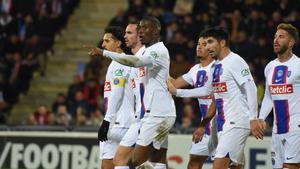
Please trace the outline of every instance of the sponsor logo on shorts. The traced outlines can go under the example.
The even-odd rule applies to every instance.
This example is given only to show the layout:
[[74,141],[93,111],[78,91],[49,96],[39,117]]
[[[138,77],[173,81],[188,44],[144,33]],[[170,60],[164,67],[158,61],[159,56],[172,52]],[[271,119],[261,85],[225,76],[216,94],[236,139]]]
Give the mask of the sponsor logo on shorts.
[[219,83],[214,83],[212,84],[214,92],[216,93],[227,92],[227,87],[226,82],[223,82]]
[[293,93],[293,85],[291,84],[285,84],[283,85],[272,85],[270,86],[270,90],[271,94],[288,94]]

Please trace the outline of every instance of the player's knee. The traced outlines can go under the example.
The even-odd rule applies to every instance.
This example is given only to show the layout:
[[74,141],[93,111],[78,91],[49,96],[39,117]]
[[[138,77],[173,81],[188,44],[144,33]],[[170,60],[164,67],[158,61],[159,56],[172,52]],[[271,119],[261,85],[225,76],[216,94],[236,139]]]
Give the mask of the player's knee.
[[121,166],[129,164],[128,163],[128,161],[120,156],[115,156],[113,160],[114,167],[115,166]]
[[284,163],[283,166],[284,169],[299,169],[299,164],[296,164]]
[[188,169],[199,169],[200,167],[200,166],[199,162],[192,160],[190,160],[188,164]]

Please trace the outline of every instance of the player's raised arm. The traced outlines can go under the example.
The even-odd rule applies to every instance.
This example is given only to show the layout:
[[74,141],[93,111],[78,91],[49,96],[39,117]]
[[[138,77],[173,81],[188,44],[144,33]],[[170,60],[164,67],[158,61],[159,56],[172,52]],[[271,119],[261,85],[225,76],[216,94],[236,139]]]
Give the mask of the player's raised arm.
[[138,67],[147,66],[152,64],[152,61],[150,57],[138,57],[138,56],[122,54],[105,50],[96,47],[85,45],[82,47],[89,49],[89,50],[88,54],[91,56],[103,56],[111,59],[121,64],[132,67]]

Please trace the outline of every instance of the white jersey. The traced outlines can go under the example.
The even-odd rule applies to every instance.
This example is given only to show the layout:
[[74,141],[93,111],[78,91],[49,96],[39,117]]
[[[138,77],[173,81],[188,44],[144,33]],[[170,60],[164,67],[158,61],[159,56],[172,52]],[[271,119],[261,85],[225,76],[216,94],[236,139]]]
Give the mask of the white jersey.
[[[194,66],[189,70],[190,71],[182,76],[185,81],[195,88],[199,88],[204,87],[208,85],[210,86],[212,84],[208,81],[211,79],[211,70],[214,63],[215,62],[213,62],[208,65],[204,67],[203,67],[199,64],[194,65]],[[204,96],[206,97],[202,97],[198,98],[198,101],[202,119],[205,117],[208,110],[208,108],[212,101],[211,100],[211,96]],[[211,132],[210,125],[209,123],[206,127],[205,134],[211,135],[210,134]],[[204,90],[207,88],[203,88]]]
[[238,55],[232,52],[228,56],[221,60],[216,61],[214,67],[212,83],[217,108],[218,116],[217,118],[218,122],[218,131],[227,130],[234,127],[250,128],[249,119],[249,108],[247,102],[246,96],[242,93],[241,88],[242,84],[248,81],[253,81],[253,78],[250,72],[249,67],[245,61]]
[[130,75],[131,71],[132,71],[130,67],[119,64],[118,62],[112,61],[107,70],[106,79],[104,89],[104,108],[105,116],[104,120],[111,122],[112,126],[114,124],[122,127],[129,128],[131,123],[134,118],[134,97]]
[[267,65],[265,69],[266,87],[266,97],[270,97],[273,103],[274,117],[273,132],[279,134],[286,133],[292,131],[300,131],[300,60],[297,56],[293,54],[293,56],[287,61],[282,63],[277,59],[273,60]]
[[[132,68],[132,70],[133,70],[131,74],[132,76],[132,86],[134,91],[135,109],[135,118],[138,119],[142,119],[145,115],[146,111],[144,102],[145,84],[147,84],[147,77],[146,79],[147,72],[147,68],[145,67],[141,67],[137,68]],[[141,47],[135,55],[140,57],[145,50],[145,47]]]
[[151,66],[147,66],[147,70],[145,78],[146,78],[144,101],[146,111],[150,112],[148,116],[176,116],[175,105],[171,95],[168,91],[167,84],[166,84],[169,77],[169,73],[170,59],[168,50],[162,42],[158,42],[146,48],[141,57],[146,57],[150,58],[152,62]]

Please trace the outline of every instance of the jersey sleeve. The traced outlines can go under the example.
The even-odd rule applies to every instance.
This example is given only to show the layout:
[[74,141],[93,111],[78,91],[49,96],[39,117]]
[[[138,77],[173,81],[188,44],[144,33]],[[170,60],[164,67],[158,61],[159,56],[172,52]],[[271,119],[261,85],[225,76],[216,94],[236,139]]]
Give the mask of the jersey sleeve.
[[190,72],[185,73],[187,74],[182,75],[182,77],[186,82],[192,86],[194,86],[193,75],[193,73],[192,73],[195,66],[193,67],[188,71]]
[[265,69],[265,77],[266,81],[265,86],[265,90],[264,97],[262,102],[261,107],[259,114],[259,119],[261,119],[265,120],[267,116],[268,116],[271,111],[273,107],[272,105],[273,105],[271,94],[270,95],[270,90],[269,86],[267,82],[267,76],[269,73],[269,65],[267,65]]
[[109,84],[109,87],[105,87],[104,96],[105,96],[104,101],[104,105],[106,113],[104,119],[105,120],[111,122],[115,120],[116,116],[116,114],[122,104],[122,99],[123,101],[125,87],[126,83],[130,82],[129,79],[130,77],[128,73],[129,69],[125,66],[120,65],[111,70],[111,75],[110,77],[106,79],[106,81],[105,85]]
[[177,89],[176,97],[192,97],[196,98],[209,96],[213,93],[212,84],[212,74],[208,74],[207,81],[205,82],[203,86],[194,88],[192,89]]
[[250,71],[249,67],[245,61],[241,58],[236,58],[234,59],[230,66],[231,70],[231,72],[234,78],[240,87],[242,84],[248,81],[253,81],[253,78]]
[[122,54],[105,50],[103,52],[103,56],[110,58],[115,61],[123,65],[129,66],[132,67],[139,67],[152,65],[152,61],[150,57],[151,56],[137,56]]

